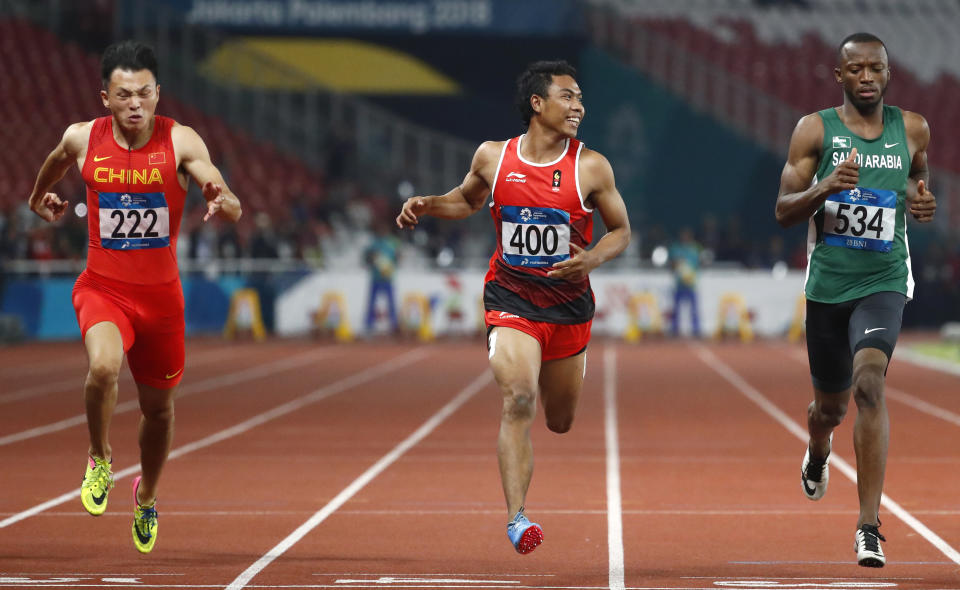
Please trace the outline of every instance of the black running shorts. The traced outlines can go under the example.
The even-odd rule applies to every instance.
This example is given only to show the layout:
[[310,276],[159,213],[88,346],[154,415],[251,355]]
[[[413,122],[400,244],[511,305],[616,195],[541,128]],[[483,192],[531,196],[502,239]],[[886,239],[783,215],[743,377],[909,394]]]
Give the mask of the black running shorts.
[[814,388],[827,393],[843,392],[851,386],[853,357],[861,348],[874,348],[883,351],[890,361],[899,335],[906,298],[902,293],[885,291],[872,294],[859,299],[834,304],[822,303],[808,300],[806,304],[806,337],[809,362]]

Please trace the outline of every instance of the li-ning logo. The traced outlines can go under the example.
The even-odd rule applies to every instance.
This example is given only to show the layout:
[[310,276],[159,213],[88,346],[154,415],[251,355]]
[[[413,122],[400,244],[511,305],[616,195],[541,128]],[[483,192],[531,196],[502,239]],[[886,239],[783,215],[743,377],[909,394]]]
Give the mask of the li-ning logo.
[[523,208],[519,213],[520,219],[524,222],[528,222],[533,216],[532,211],[528,208]]
[[552,191],[555,192],[559,192],[559,190],[561,179],[561,171],[558,169],[553,170]]
[[509,172],[504,180],[507,182],[513,182],[526,183],[526,175],[516,172]]

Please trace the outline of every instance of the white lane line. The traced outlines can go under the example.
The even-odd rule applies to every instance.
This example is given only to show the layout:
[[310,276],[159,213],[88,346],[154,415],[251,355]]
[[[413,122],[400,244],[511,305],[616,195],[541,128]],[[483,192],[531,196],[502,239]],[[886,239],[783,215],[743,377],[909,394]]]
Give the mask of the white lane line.
[[606,470],[607,505],[609,586],[610,590],[624,590],[624,559],[619,439],[617,410],[616,351],[615,346],[607,345],[604,352],[604,390],[605,412]]
[[[416,349],[400,356],[345,378],[257,415],[245,421],[194,442],[177,448],[169,453],[168,460],[172,460],[184,455],[234,437],[266,422],[293,412],[313,403],[357,386],[393,371],[410,365],[426,356],[424,349]],[[78,497],[79,491],[75,488],[64,494],[0,521],[0,529],[40,513]],[[140,471],[140,465],[136,464],[113,473],[115,481]]]
[[380,585],[413,585],[418,586],[425,583],[431,584],[456,585],[467,585],[504,586],[521,584],[519,580],[477,579],[477,580],[461,578],[429,578],[406,575],[399,576],[381,576],[375,579],[368,578],[360,579],[348,578],[336,579],[334,584],[341,585],[363,584],[372,583]]
[[[955,425],[960,426],[960,415],[949,410],[942,408],[896,388],[885,385],[884,393],[887,398],[904,404],[924,413]],[[924,362],[931,359],[908,350],[901,350],[897,349],[896,357],[918,366],[960,375],[960,368],[950,363],[946,367],[937,365],[945,361],[935,361],[932,365]],[[807,357],[798,353],[787,355],[800,362],[807,363]]]
[[249,567],[227,586],[225,590],[238,590],[245,587],[258,574],[272,562],[284,553],[320,524],[410,449],[422,440],[480,390],[492,381],[492,373],[487,369],[475,379],[413,433],[375,463],[299,527]]
[[[210,378],[185,385],[177,395],[177,400],[186,396],[269,376],[273,374],[305,366],[330,355],[332,350],[326,349],[318,351],[309,351],[293,357]],[[86,414],[79,414],[63,420],[0,437],[0,446],[3,446],[56,432],[78,425],[86,424]],[[139,401],[135,399],[117,404],[114,411],[114,416],[139,408]]]
[[[80,368],[73,377],[53,382],[46,382],[0,395],[0,404],[8,403],[49,394],[73,390],[82,390],[85,377],[84,368]],[[232,347],[224,347],[219,349],[211,350],[187,355],[186,369],[188,370],[216,362],[228,357],[235,356],[237,351]],[[128,372],[122,372],[121,379],[125,385],[128,381],[132,383],[132,378]],[[48,371],[45,377],[50,377]]]
[[[809,438],[807,430],[794,421],[758,391],[750,385],[737,373],[702,345],[695,345],[693,348],[701,360],[736,388],[746,397],[778,422],[787,430],[806,444]],[[930,543],[954,563],[960,564],[960,553],[886,494],[882,494],[880,504],[901,520]],[[856,469],[834,452],[831,456],[831,464],[856,485],[857,479]]]
[[[146,588],[183,589],[222,588],[222,584],[172,584],[128,583],[79,583],[68,578],[45,580],[6,580],[0,577],[0,587],[5,588],[41,587],[66,588],[95,588],[99,590],[106,588]],[[449,584],[423,584],[398,586],[406,588],[511,588],[526,590],[606,590],[606,586],[563,586],[499,585],[493,584],[485,586]],[[354,588],[383,588],[388,585],[375,581],[371,583],[357,584],[270,584],[247,586],[251,588],[274,589],[331,589]],[[716,590],[716,587],[695,587],[658,586],[654,587],[632,587],[625,590]],[[90,578],[77,578],[78,582]],[[943,590],[932,587],[930,590]],[[823,590],[829,590],[828,586]]]
[[895,354],[896,358],[901,359],[909,363],[922,367],[936,370],[945,373],[957,376],[960,376],[960,366],[955,362],[943,359],[932,357],[918,353],[906,347],[901,347],[896,350]]
[[[438,576],[459,577],[464,578],[474,576],[487,577],[504,575],[503,572],[493,573],[465,573],[443,572],[439,573],[435,572],[431,573],[398,573],[344,572],[337,573],[323,572],[318,572],[311,575],[318,576],[336,577],[341,576],[414,576],[421,577]],[[508,575],[512,578],[525,577],[556,577],[557,574],[548,573],[530,574],[524,574],[512,573]],[[502,513],[501,509],[498,513]]]
[[[810,510],[785,510],[781,509],[755,510],[651,510],[627,509],[620,512],[624,515],[677,516],[702,516],[742,517],[796,516],[809,518]],[[339,513],[360,516],[424,516],[447,515],[501,515],[503,510],[493,509],[474,510],[458,508],[459,509],[407,510],[365,509],[342,509]],[[308,510],[288,510],[212,511],[208,510],[178,511],[164,510],[165,519],[178,516],[193,517],[205,515],[216,516],[247,516],[252,517],[313,514]],[[538,514],[590,516],[588,515],[607,515],[609,511],[605,509],[542,509],[537,510]],[[89,514],[82,510],[42,514],[37,516],[60,519],[70,517],[89,518]],[[913,510],[914,514],[945,516],[960,515],[960,510]],[[849,515],[850,509],[829,509],[818,511],[818,515]],[[129,518],[126,513],[109,512],[97,518]],[[12,512],[0,512],[0,517],[16,514]]]
[[884,392],[885,396],[889,399],[900,402],[921,412],[955,425],[960,427],[960,415],[925,401],[917,397],[892,387],[886,386]]

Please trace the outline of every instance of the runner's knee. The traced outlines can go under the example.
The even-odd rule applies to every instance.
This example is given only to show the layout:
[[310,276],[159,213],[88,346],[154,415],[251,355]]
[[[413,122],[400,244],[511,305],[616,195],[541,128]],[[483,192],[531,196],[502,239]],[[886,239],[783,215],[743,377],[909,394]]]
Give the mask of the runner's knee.
[[847,403],[831,402],[815,403],[812,407],[817,416],[819,422],[825,426],[834,427],[838,426],[844,419],[847,409]]
[[90,364],[86,384],[86,389],[103,394],[111,390],[116,384],[118,380],[119,372],[120,367],[113,363],[93,360]]
[[535,403],[536,397],[536,393],[525,388],[504,388],[503,395],[504,402],[502,415],[504,419],[511,421],[531,421],[535,414],[536,407]]
[[855,371],[853,383],[854,387],[854,398],[858,408],[872,408],[881,403],[884,389],[884,376],[882,370],[877,370],[873,367],[866,367],[862,369]]
[[573,415],[555,416],[548,416],[546,421],[548,429],[555,433],[562,434],[567,432],[571,429],[573,421]]
[[174,402],[172,398],[167,399],[155,399],[147,400],[141,399],[140,404],[141,412],[146,419],[153,421],[157,421],[172,422],[174,415]]

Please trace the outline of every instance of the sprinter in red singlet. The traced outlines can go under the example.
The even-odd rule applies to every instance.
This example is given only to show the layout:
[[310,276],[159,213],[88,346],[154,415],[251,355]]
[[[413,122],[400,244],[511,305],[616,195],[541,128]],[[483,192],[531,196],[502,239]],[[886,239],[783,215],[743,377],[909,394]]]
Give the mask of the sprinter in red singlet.
[[[550,431],[567,433],[573,421],[585,373],[585,356],[595,307],[588,277],[590,271],[619,254],[629,244],[630,230],[625,205],[615,185],[613,172],[606,158],[574,139],[585,112],[574,68],[564,61],[533,62],[517,81],[517,101],[528,133],[507,141],[482,143],[462,184],[444,195],[408,198],[396,220],[399,227],[414,227],[423,214],[446,219],[463,219],[481,208],[490,194],[490,210],[499,239],[485,281],[484,300],[490,363],[504,402],[498,440],[498,459],[508,513],[507,535],[518,553],[529,553],[543,541],[543,529],[524,515],[524,505],[533,470],[532,446],[529,433],[539,395]],[[598,211],[608,231],[591,249],[593,210]]]
[[69,203],[50,191],[74,163],[79,167],[87,187],[89,241],[87,267],[77,280],[72,295],[89,363],[84,389],[90,443],[86,470],[81,489],[81,503],[95,517],[106,511],[108,491],[113,487],[112,451],[107,434],[117,398],[117,384],[124,353],[137,386],[141,411],[139,443],[142,474],[133,480],[134,509],[133,540],[138,551],[149,553],[157,540],[158,520],[155,504],[159,479],[171,445],[174,420],[174,397],[184,369],[184,301],[176,259],[176,245],[189,177],[200,185],[208,206],[204,221],[215,215],[235,222],[241,215],[241,205],[211,161],[205,144],[194,130],[154,113],[158,102],[157,61],[151,48],[129,40],[107,47],[101,60],[102,102],[112,115],[71,125],[41,167],[29,203],[31,210],[50,223],[62,218]]

